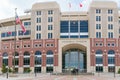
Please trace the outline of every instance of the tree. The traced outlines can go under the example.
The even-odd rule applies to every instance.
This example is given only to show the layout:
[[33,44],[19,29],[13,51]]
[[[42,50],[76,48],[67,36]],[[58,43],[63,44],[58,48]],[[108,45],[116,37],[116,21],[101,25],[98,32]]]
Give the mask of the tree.
[[5,64],[2,65],[2,71],[1,69],[2,73],[6,73],[8,69],[7,69]]

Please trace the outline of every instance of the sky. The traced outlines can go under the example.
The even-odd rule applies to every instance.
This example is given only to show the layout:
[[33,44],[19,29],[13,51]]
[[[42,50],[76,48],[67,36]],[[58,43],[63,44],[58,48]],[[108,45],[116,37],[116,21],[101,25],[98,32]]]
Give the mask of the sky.
[[[3,19],[13,17],[15,16],[15,8],[17,8],[17,13],[19,16],[24,15],[25,15],[27,14],[23,12],[27,9],[31,9],[33,4],[38,2],[42,2],[55,1],[60,5],[61,11],[61,12],[70,11],[87,11],[90,4],[92,0],[1,0],[0,3],[0,20]],[[120,6],[120,0],[99,0],[100,1],[113,1],[117,2],[119,8]],[[83,5],[83,7],[81,8],[79,7],[79,3],[82,3]],[[71,8],[69,8],[69,3],[71,3]],[[95,0],[97,1],[99,1],[97,0]]]

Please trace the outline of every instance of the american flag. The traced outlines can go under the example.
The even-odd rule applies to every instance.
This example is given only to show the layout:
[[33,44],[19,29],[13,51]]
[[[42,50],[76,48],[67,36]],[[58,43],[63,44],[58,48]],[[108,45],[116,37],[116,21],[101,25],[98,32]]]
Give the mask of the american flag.
[[23,33],[26,33],[26,29],[25,28],[20,20],[20,19],[17,14],[16,12],[16,18],[15,16],[16,20],[16,24],[20,24],[20,25],[22,29]]

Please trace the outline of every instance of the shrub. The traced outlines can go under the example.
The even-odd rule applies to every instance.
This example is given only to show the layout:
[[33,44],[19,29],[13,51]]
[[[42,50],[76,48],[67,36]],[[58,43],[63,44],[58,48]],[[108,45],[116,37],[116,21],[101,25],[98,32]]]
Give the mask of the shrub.
[[30,73],[31,71],[30,67],[29,69],[28,67],[25,71],[25,73]]
[[5,64],[2,65],[2,71],[1,69],[2,73],[6,73],[8,69],[7,69]]
[[118,74],[120,74],[120,69],[119,67]]

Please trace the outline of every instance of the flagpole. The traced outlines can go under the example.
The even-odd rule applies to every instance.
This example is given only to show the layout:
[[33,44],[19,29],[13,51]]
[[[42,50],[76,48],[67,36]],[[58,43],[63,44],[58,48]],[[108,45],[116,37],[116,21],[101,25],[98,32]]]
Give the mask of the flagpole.
[[17,8],[15,8],[15,29],[14,42],[14,52],[13,65],[13,73],[15,73],[15,59],[16,47],[16,33],[17,35],[16,28],[16,14]]

